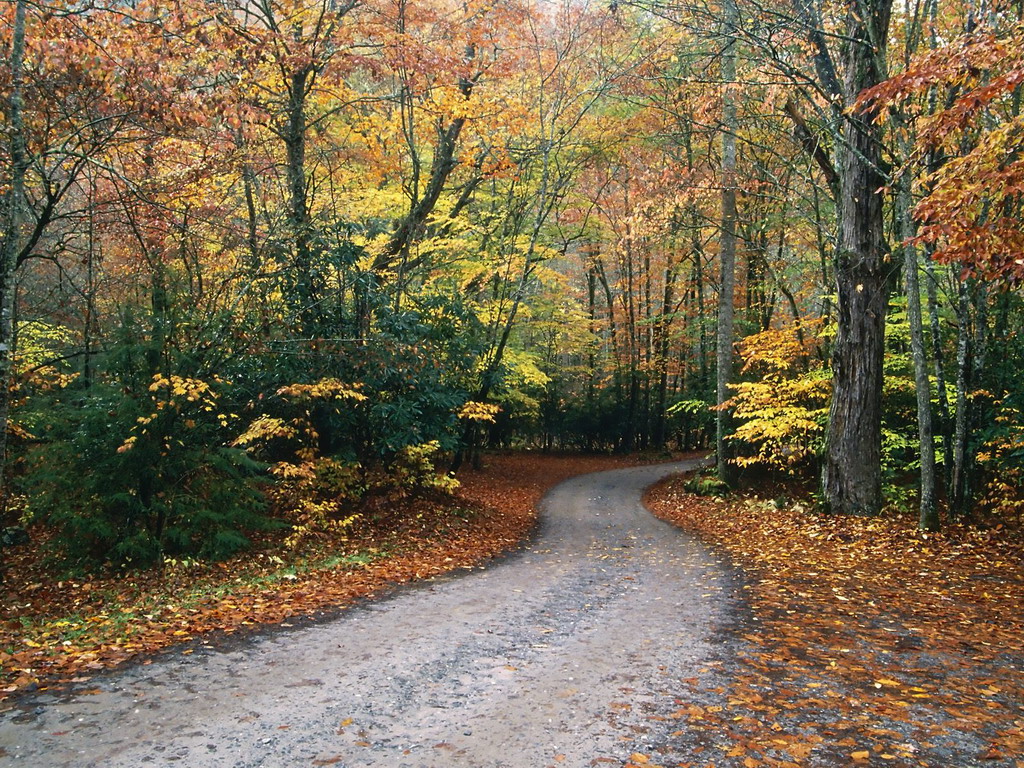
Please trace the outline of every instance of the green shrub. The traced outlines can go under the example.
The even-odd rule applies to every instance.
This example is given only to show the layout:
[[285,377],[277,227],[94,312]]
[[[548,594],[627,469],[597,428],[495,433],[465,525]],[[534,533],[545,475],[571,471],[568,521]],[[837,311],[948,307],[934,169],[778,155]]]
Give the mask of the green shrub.
[[156,376],[145,394],[124,393],[96,385],[78,402],[53,402],[47,426],[40,432],[43,443],[31,456],[28,482],[30,519],[50,525],[55,531],[54,546],[70,564],[91,567],[106,563],[119,567],[141,567],[157,563],[164,556],[194,555],[215,560],[229,556],[248,544],[244,531],[269,525],[263,514],[264,501],[255,480],[263,468],[241,450],[225,444],[231,417],[220,410],[221,391],[228,386],[222,381]]

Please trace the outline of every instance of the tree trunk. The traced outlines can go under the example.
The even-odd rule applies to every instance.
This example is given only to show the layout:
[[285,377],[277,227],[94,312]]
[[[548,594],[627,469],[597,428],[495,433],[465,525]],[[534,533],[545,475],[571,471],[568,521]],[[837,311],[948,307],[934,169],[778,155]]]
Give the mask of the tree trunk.
[[722,151],[721,159],[722,181],[720,253],[720,284],[718,302],[718,320],[716,354],[716,456],[718,477],[728,483],[731,475],[726,441],[728,422],[726,410],[722,406],[729,396],[728,387],[732,377],[733,358],[736,230],[737,207],[736,202],[736,134],[738,123],[735,97],[732,91],[736,79],[735,38],[737,10],[734,0],[725,0],[724,39],[721,68],[722,82]]
[[637,306],[632,241],[627,227],[624,250],[620,263],[622,267],[620,271],[626,278],[625,290],[621,293],[628,345],[629,365],[625,421],[622,432],[621,450],[627,453],[632,452],[636,445],[639,386],[638,371],[640,363],[639,350]]
[[[829,416],[827,447],[822,483],[823,494],[829,510],[839,514],[878,515],[881,510],[881,418],[885,319],[889,294],[887,251],[884,232],[881,161],[881,135],[870,114],[846,114],[841,142],[837,148],[840,195],[838,202],[840,230],[835,269],[838,299],[838,325],[833,354],[833,393]],[[883,66],[892,0],[865,0],[849,10],[844,67],[844,93],[847,104],[853,104],[860,92],[884,80]]]
[[608,326],[613,366],[613,377],[616,402],[621,402],[623,395],[623,379],[618,328],[615,311],[615,305],[610,283],[600,255],[595,257],[594,264],[599,282],[601,286],[608,312]]
[[969,432],[969,392],[972,386],[970,316],[970,305],[967,282],[961,280],[959,284],[958,307],[957,365],[956,396],[953,441],[953,464],[950,488],[950,513],[955,517],[962,518],[966,512],[968,495],[967,448]]
[[951,485],[953,461],[953,446],[952,423],[946,383],[945,368],[939,312],[936,275],[934,265],[930,252],[926,251],[924,263],[926,279],[926,290],[928,306],[934,374],[936,378],[939,429],[942,435],[944,480],[947,488]]
[[96,302],[97,290],[95,270],[96,250],[95,218],[97,191],[95,176],[90,173],[89,184],[89,209],[87,231],[86,275],[84,296],[85,302],[83,325],[83,371],[82,380],[84,388],[88,389],[92,386],[94,377],[93,362],[93,331],[96,324]]
[[23,236],[23,211],[28,160],[23,113],[23,92],[26,14],[26,3],[22,0],[16,3],[10,58],[11,85],[7,112],[8,123],[5,127],[10,137],[10,153],[11,159],[9,185],[4,203],[3,241],[0,245],[0,514],[4,510],[6,495],[4,470],[6,463],[8,426],[11,406],[10,387],[13,370],[15,274]]
[[911,213],[911,195],[909,177],[900,181],[899,198],[899,213],[902,232],[905,276],[911,348],[914,366],[918,424],[921,482],[918,526],[921,530],[934,531],[939,529],[940,522],[936,505],[936,478],[934,436],[928,363],[925,345],[918,266],[917,248],[908,242],[915,236],[915,230]]
[[313,280],[313,233],[308,201],[305,162],[307,126],[305,108],[308,83],[312,73],[310,69],[303,69],[291,75],[288,88],[289,97],[286,114],[287,122],[282,134],[286,150],[288,195],[289,199],[288,222],[293,241],[292,288],[293,309],[303,333],[312,333],[316,316]]
[[[700,237],[701,227],[700,213],[696,205],[691,204],[687,210],[689,221],[691,250],[693,259],[692,281],[694,285],[696,307],[694,317],[699,330],[697,348],[699,385],[696,389],[702,398],[705,394],[709,384],[709,375],[707,354],[708,346],[708,331],[704,316],[705,294],[703,263],[704,257],[703,244]],[[691,132],[688,125],[684,135],[684,145],[688,172],[693,172],[695,163]]]
[[[504,356],[526,288],[536,265],[531,259],[527,258],[517,287],[512,297],[512,303],[499,340],[481,376],[481,383],[473,398],[476,402],[485,402],[498,378]],[[462,442],[456,451],[449,467],[449,474],[453,476],[458,472],[464,462],[467,451],[472,452],[475,446],[477,427],[475,422],[469,421],[464,430]]]
[[667,441],[666,422],[666,415],[668,384],[668,362],[670,346],[669,333],[674,299],[675,267],[669,255],[665,270],[661,314],[655,328],[656,338],[655,344],[656,364],[658,375],[653,443],[656,448],[664,448]]
[[955,422],[953,475],[950,496],[951,513],[966,521],[972,514],[972,498],[975,488],[976,459],[971,440],[979,423],[983,422],[982,402],[977,399],[973,391],[983,386],[982,375],[985,367],[988,300],[988,285],[972,280],[961,284],[958,306],[959,322],[958,347],[957,407]]
[[708,360],[709,339],[708,328],[704,313],[705,305],[704,254],[696,226],[697,213],[694,213],[695,231],[692,240],[694,263],[692,278],[694,285],[695,317],[699,330],[697,346],[699,385],[696,389],[702,398],[709,391],[710,375]]
[[[588,365],[586,399],[586,413],[590,418],[595,412],[595,399],[597,384],[597,343],[590,340],[588,354]],[[596,309],[596,296],[597,278],[595,269],[592,265],[587,271],[588,293],[588,330],[593,337],[597,339],[598,327]],[[585,444],[588,451],[593,450],[593,441],[594,431],[588,428],[585,438]]]

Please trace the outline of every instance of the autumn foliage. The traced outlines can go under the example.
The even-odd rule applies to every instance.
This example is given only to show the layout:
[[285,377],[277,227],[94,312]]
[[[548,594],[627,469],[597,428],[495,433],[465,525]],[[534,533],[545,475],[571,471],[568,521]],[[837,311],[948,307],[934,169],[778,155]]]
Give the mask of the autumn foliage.
[[722,483],[733,468],[767,469],[775,479],[825,476],[823,503],[856,474],[864,499],[837,508],[876,516],[919,507],[924,528],[975,522],[1020,526],[1024,368],[1022,279],[1021,4],[868,2],[873,11],[813,0],[779,10],[757,2],[663,5],[427,0],[30,3],[19,0],[0,6],[0,466],[3,527],[46,548],[57,574],[78,580],[232,560],[277,536],[295,552],[352,534],[382,509],[434,502],[457,491],[453,471],[504,447],[615,452],[706,449],[722,421]]

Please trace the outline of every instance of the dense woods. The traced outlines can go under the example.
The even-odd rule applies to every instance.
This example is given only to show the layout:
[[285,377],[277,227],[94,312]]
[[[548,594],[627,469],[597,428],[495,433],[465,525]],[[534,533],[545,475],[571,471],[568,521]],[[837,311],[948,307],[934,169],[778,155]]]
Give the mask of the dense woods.
[[834,513],[876,515],[913,507],[928,530],[954,519],[1019,522],[1024,502],[1024,377],[1022,92],[1024,8],[1019,2],[852,2],[724,0],[720,3],[493,0],[228,0],[9,2],[0,5],[3,52],[0,243],[0,463],[5,525],[41,526],[70,565],[146,565],[171,556],[225,557],[243,548],[252,532],[285,524],[292,539],[347,526],[366,500],[451,488],[447,472],[489,447],[620,451],[717,446],[723,480],[742,467],[820,481],[820,503]]

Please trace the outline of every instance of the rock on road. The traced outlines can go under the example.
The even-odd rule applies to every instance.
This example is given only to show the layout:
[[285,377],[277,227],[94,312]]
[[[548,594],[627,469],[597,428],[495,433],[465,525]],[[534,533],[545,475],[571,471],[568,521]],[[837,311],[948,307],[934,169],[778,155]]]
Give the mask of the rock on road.
[[610,471],[578,477],[556,487],[543,501],[539,533],[527,548],[465,575],[444,577],[359,604],[327,621],[226,642],[226,647],[164,653],[149,665],[131,665],[61,696],[43,692],[21,700],[17,708],[0,716],[0,765],[57,766],[280,766],[524,768],[621,764],[633,752],[649,753],[686,722],[668,718],[681,678],[692,678],[717,656],[737,604],[733,576],[706,547],[645,511],[640,500],[643,489],[667,474],[693,467],[694,462]]

